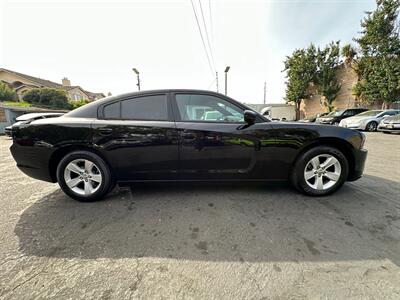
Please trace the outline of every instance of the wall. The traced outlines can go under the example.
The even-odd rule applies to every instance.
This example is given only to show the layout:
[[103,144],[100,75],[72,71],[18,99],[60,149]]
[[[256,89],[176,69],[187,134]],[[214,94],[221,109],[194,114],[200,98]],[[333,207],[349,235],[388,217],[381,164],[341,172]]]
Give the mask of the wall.
[[[338,69],[336,73],[338,80],[341,85],[341,88],[333,104],[336,110],[340,110],[360,106],[357,102],[352,92],[352,87],[357,81],[357,76],[354,70],[348,66],[343,63]],[[311,83],[309,90],[310,97],[302,101],[300,109],[302,118],[311,116],[315,115],[319,113],[326,112],[326,109],[323,105],[321,101],[321,97],[318,93],[315,86]]]

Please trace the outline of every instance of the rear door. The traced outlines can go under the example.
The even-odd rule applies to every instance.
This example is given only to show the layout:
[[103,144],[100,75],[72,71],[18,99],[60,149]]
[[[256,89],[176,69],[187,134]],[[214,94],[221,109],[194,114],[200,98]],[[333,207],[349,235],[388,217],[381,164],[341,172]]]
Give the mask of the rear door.
[[236,179],[249,177],[254,167],[255,161],[255,152],[259,147],[259,142],[250,132],[249,128],[244,126],[243,109],[226,99],[204,93],[185,93],[172,93],[173,108],[179,140],[180,166],[181,179],[192,180],[225,179]]
[[178,142],[176,130],[172,115],[170,102],[166,93],[154,93],[118,100],[100,107],[98,120],[93,123],[94,135],[94,144],[102,153],[112,165],[119,181],[146,180],[160,180],[173,179],[176,175],[178,167]]

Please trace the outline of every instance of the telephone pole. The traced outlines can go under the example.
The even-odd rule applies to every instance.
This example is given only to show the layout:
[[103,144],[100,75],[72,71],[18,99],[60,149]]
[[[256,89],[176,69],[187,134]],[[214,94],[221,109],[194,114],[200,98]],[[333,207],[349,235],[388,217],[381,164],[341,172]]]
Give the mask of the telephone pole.
[[218,93],[219,91],[219,87],[218,76],[218,72],[216,72],[216,89]]
[[266,103],[266,82],[264,82],[264,100],[263,101],[265,105]]

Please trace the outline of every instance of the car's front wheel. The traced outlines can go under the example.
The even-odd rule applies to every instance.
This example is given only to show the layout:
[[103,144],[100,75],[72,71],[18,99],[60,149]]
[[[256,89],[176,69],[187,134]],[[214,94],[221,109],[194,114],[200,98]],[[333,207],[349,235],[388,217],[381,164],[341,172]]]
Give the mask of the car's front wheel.
[[377,122],[373,121],[369,122],[366,126],[366,131],[372,132],[377,130],[378,125]]
[[111,173],[109,168],[102,158],[92,152],[86,151],[75,151],[66,155],[60,162],[57,168],[57,180],[62,190],[69,196],[79,201],[86,202],[99,200],[107,194],[113,184]]
[[298,158],[292,170],[291,179],[292,184],[300,191],[308,195],[315,196],[322,196],[330,194],[334,192],[341,187],[346,180],[349,170],[347,159],[341,151],[335,148],[327,146],[318,146],[307,151]]

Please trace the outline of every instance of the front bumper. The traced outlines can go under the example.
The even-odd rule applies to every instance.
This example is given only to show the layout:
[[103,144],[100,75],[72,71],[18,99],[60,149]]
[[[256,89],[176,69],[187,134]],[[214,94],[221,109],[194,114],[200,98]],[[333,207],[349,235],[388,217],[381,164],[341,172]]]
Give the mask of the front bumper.
[[365,167],[365,164],[368,152],[366,149],[357,149],[353,150],[354,163],[354,167],[353,171],[349,174],[348,181],[354,181],[362,177],[363,172]]
[[400,124],[383,123],[378,126],[378,130],[380,131],[389,132],[400,132]]

